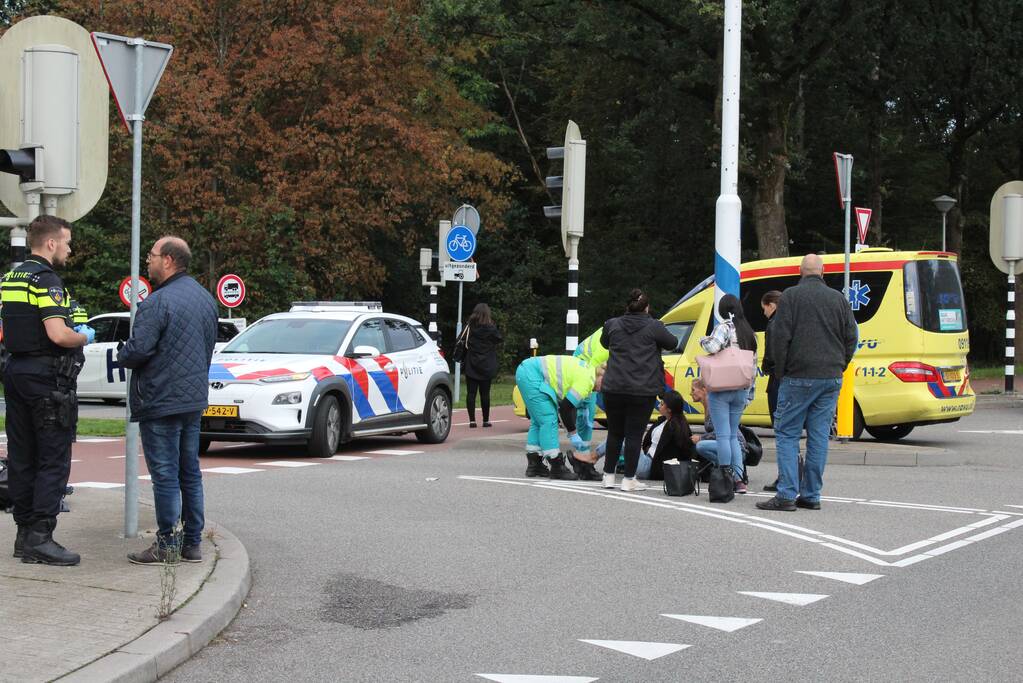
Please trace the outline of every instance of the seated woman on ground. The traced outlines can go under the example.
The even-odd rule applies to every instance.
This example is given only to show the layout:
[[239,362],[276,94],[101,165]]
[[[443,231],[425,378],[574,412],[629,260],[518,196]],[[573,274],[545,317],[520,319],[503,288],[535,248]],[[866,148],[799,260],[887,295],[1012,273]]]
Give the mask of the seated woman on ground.
[[637,478],[653,480],[663,480],[663,462],[676,459],[682,462],[697,458],[692,438],[692,433],[684,414],[684,400],[677,391],[667,391],[656,404],[661,417],[648,428],[644,436],[637,471]]

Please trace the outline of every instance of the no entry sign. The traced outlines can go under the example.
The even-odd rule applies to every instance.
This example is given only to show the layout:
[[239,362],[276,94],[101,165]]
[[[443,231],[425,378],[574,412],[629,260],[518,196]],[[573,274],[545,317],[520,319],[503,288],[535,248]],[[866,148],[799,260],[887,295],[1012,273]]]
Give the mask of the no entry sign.
[[[123,278],[118,288],[119,295],[122,302],[126,307],[130,308],[131,282],[131,276]],[[138,304],[148,297],[152,290],[150,283],[146,278],[139,276]]]
[[229,308],[233,308],[238,306],[243,302],[246,292],[245,285],[242,279],[238,276],[234,274],[227,274],[220,279],[217,286],[217,296],[221,304]]

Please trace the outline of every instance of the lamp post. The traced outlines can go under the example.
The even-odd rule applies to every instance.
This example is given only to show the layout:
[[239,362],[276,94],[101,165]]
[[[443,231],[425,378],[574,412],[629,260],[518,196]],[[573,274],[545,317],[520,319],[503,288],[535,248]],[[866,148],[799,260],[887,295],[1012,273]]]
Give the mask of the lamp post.
[[942,251],[946,251],[946,218],[947,214],[956,204],[957,200],[947,195],[942,195],[932,200],[935,206],[942,214]]

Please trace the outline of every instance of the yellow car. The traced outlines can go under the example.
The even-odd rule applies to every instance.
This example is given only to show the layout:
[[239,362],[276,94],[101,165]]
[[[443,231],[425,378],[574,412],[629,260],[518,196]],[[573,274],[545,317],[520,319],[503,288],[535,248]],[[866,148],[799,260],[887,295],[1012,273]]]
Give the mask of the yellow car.
[[[966,313],[956,256],[947,252],[895,251],[870,247],[850,256],[850,299],[859,328],[859,347],[853,361],[856,367],[854,390],[854,437],[858,439],[864,430],[879,440],[896,440],[905,437],[917,426],[955,421],[974,412],[976,398],[969,382],[967,359],[969,344]],[[662,320],[683,343],[683,353],[664,355],[666,381],[688,400],[692,379],[699,375],[695,357],[704,353],[698,341],[713,329],[714,277],[709,277],[675,303]],[[760,306],[761,295],[770,290],[782,291],[798,283],[800,256],[751,262],[742,265],[740,295],[746,316],[756,332],[762,357],[766,321]],[[759,377],[755,399],[743,414],[743,424],[770,426],[765,377]],[[840,291],[843,285],[844,254],[823,255],[826,284]],[[702,422],[702,406],[685,404],[690,422]],[[516,396],[515,414],[525,416],[524,407]]]

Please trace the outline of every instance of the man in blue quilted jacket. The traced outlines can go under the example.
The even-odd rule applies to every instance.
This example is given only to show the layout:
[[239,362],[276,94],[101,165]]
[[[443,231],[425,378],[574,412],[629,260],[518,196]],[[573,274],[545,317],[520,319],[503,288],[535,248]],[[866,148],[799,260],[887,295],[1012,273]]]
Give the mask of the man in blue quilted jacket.
[[[152,482],[158,528],[157,539],[150,548],[128,555],[129,562],[150,565],[178,561],[201,562],[201,534],[204,524],[204,499],[199,461],[200,417],[208,402],[208,372],[215,342],[218,317],[216,304],[212,296],[187,273],[191,255],[187,242],[177,237],[166,236],[157,240],[147,257],[149,278],[154,287],[153,293],[138,306],[131,336],[118,353],[119,363],[133,371],[129,393],[131,420],[139,422],[143,451]],[[178,533],[179,520],[183,531]]]

